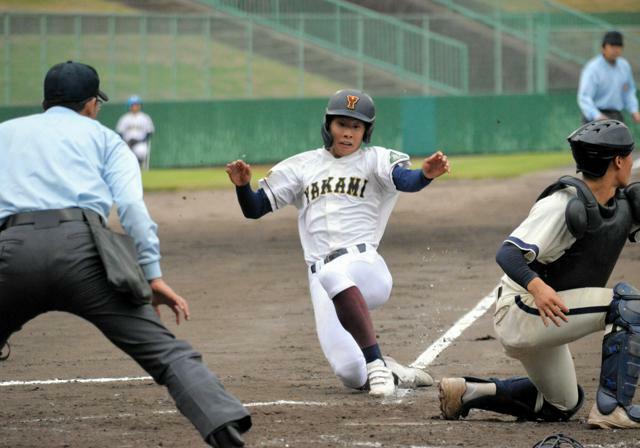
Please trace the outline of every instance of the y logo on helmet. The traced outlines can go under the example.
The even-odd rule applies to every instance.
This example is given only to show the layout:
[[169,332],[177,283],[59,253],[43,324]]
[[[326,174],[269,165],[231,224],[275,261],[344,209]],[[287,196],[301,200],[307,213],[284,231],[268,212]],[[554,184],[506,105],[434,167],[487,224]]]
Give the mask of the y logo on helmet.
[[355,110],[356,105],[360,98],[356,96],[352,95],[348,95],[347,97],[346,95],[346,100],[347,104],[346,105],[347,109],[351,110]]

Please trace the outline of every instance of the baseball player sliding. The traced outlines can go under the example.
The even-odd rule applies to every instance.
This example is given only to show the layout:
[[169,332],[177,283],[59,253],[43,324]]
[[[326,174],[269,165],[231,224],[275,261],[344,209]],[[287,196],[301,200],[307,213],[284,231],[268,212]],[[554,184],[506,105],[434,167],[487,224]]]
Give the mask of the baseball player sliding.
[[446,420],[468,415],[470,409],[477,408],[513,415],[525,420],[554,421],[568,420],[579,410],[585,398],[578,382],[568,343],[595,332],[605,330],[600,378],[596,399],[588,418],[589,426],[596,428],[640,428],[640,407],[632,404],[640,370],[640,291],[625,283],[618,283],[613,290],[605,287],[626,240],[637,241],[640,218],[640,183],[629,184],[632,162],[633,139],[626,125],[613,119],[587,123],[568,137],[581,179],[565,176],[544,190],[526,218],[507,238],[495,258],[505,273],[496,290],[495,330],[507,354],[521,362],[529,376],[504,379],[444,378],[440,384],[440,408]]
[[393,279],[377,248],[400,191],[419,191],[436,178],[451,170],[447,157],[439,151],[424,160],[421,169],[409,170],[409,157],[405,154],[378,146],[362,147],[362,143],[369,143],[374,128],[375,110],[373,100],[364,92],[346,89],[336,92],[329,100],[321,130],[324,147],[298,154],[277,164],[260,183],[260,188],[255,192],[250,188],[251,168],[242,159],[229,163],[225,169],[236,188],[238,200],[245,216],[255,219],[292,203],[299,211],[298,224],[305,260],[308,265],[308,280],[320,345],[335,374],[349,388],[368,390],[373,396],[390,396],[396,391],[396,381],[403,387],[429,386],[434,382],[427,372],[401,365],[389,357],[383,357],[378,343],[369,310],[377,308],[389,299]]

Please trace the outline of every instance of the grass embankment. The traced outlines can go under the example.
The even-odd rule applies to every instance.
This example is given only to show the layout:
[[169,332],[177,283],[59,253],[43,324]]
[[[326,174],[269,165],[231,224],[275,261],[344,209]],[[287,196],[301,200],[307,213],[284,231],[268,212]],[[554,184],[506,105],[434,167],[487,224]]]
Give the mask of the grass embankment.
[[[531,172],[571,165],[572,160],[569,152],[539,152],[502,155],[455,156],[450,158],[452,166],[452,173],[448,176],[444,176],[443,179],[473,179],[513,177]],[[143,182],[146,191],[171,190],[182,190],[231,188],[231,184],[222,166],[212,168],[184,169],[158,169],[143,173]],[[266,175],[271,166],[252,166],[253,173],[252,184],[256,186],[258,180]],[[419,167],[422,159],[413,159],[413,168]]]

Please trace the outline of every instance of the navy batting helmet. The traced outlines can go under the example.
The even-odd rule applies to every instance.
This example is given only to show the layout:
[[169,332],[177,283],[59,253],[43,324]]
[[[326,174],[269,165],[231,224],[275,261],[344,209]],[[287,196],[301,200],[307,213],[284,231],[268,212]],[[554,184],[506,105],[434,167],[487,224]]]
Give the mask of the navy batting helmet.
[[333,143],[333,138],[330,132],[329,128],[332,118],[338,116],[344,116],[357,119],[365,123],[365,133],[363,139],[364,143],[369,143],[371,138],[375,121],[375,106],[372,98],[364,92],[354,89],[344,89],[336,92],[329,99],[321,129],[321,133],[324,143],[325,148],[329,149]]
[[576,162],[577,172],[581,172],[594,177],[601,177],[605,174],[612,159],[617,156],[627,156],[634,148],[634,140],[629,130],[625,124],[616,120],[607,119],[588,123],[582,126],[572,133],[567,139],[571,146],[573,157]]

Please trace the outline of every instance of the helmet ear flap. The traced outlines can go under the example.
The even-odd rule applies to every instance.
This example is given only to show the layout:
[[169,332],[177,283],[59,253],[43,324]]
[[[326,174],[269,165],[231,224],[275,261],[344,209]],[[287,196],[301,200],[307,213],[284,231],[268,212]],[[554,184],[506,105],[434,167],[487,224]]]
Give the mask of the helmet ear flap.
[[370,143],[371,137],[373,131],[374,125],[374,123],[372,123],[366,125],[366,129],[363,138],[363,142],[366,143]]
[[332,146],[333,142],[333,138],[329,130],[329,125],[330,121],[326,118],[328,117],[326,115],[321,126],[321,134],[324,144],[325,149],[327,149],[327,150]]

